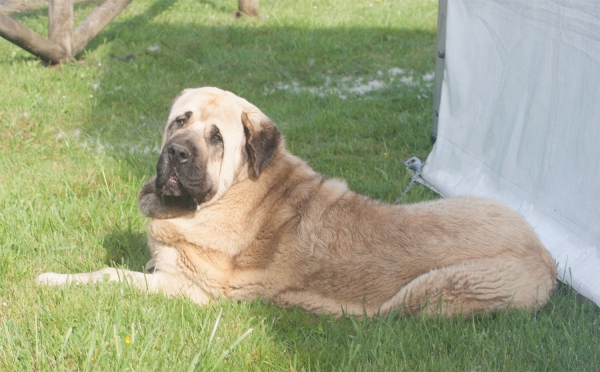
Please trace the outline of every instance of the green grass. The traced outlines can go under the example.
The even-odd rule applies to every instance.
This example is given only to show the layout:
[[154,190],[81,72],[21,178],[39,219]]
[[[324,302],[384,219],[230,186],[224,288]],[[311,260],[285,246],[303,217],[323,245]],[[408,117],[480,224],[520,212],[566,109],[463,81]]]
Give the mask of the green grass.
[[[269,18],[233,20],[236,1],[136,0],[90,43],[79,60],[50,68],[6,40],[0,42],[0,371],[47,370],[196,370],[315,371],[451,370],[468,371],[509,370],[597,370],[600,365],[600,310],[563,285],[538,314],[511,312],[465,320],[390,317],[363,321],[309,315],[299,310],[280,309],[268,304],[223,302],[200,308],[185,300],[141,293],[121,284],[47,288],[34,285],[33,278],[44,271],[85,272],[111,265],[139,270],[148,258],[145,248],[145,219],[137,209],[137,191],[154,170],[161,132],[172,99],[185,87],[212,85],[233,91],[259,106],[282,129],[289,149],[322,173],[346,179],[352,189],[382,200],[393,201],[411,180],[401,161],[414,155],[424,159],[430,150],[429,139],[433,87],[424,77],[434,70],[436,2],[428,0],[389,1],[322,1],[262,0],[261,12]],[[47,22],[45,8],[10,14],[15,19],[46,35]],[[436,198],[430,191],[417,185],[404,199],[408,202]],[[377,79],[384,87],[361,95],[349,89]],[[76,3],[76,20],[82,20],[98,2]],[[403,69],[405,74],[393,75],[394,68]]]

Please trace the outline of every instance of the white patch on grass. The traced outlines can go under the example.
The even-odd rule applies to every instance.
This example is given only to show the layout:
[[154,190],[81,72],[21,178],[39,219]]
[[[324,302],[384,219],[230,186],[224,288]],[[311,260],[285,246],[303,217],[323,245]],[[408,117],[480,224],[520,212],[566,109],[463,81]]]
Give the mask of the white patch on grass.
[[140,153],[143,154],[148,155],[152,152],[156,153],[158,151],[152,151],[152,149],[148,146],[144,146],[143,149],[141,145],[135,145],[137,146],[133,146],[129,147],[129,154],[133,155],[136,154]]
[[386,85],[384,82],[377,80],[373,80],[371,81],[370,81],[365,84],[356,85],[348,89],[349,92],[354,93],[361,95],[377,90],[383,89]]
[[405,74],[405,70],[402,69],[397,67],[394,67],[388,70],[388,74],[394,77],[398,75],[403,75]]
[[271,88],[265,86],[264,95],[272,94],[277,91],[285,91],[297,94],[306,93],[323,98],[327,96],[334,95],[342,99],[346,99],[350,96],[364,96],[370,93],[396,86],[422,86],[426,88],[430,87],[429,73],[420,79],[413,76],[413,73],[397,67],[392,67],[385,73],[381,71],[377,71],[376,78],[360,77],[351,77],[347,76],[337,77],[325,76],[325,82],[320,86],[302,86],[298,81],[284,82],[277,82]]
[[[55,139],[58,142],[64,142],[65,146],[71,146],[83,148],[89,151],[103,154],[126,155],[124,154],[135,155],[151,155],[160,154],[160,142],[155,139],[142,139],[139,132],[132,131],[132,135],[126,135],[117,141],[106,141],[99,138],[95,138],[85,135],[82,129],[76,128],[71,130],[65,130],[59,129]],[[148,126],[147,122],[140,124],[141,128]],[[162,123],[155,123],[157,127],[162,126]],[[152,122],[150,125],[153,127]]]
[[429,72],[422,76],[422,80],[426,82],[432,82],[435,78],[435,73],[433,72]]
[[147,48],[147,50],[151,52],[155,52],[159,50],[160,49],[159,45],[155,45],[157,44],[153,45],[152,45]]
[[415,85],[415,83],[412,76],[404,76],[399,79],[399,81],[402,83],[406,85],[411,85],[409,86]]
[[61,140],[67,136],[66,133],[65,133],[61,130],[59,130],[59,132],[55,138],[56,141],[60,141]]

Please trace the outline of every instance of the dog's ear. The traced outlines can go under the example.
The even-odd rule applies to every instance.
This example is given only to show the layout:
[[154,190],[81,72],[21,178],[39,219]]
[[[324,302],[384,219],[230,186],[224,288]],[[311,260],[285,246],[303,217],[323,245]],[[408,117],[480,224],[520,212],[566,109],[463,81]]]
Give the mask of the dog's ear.
[[245,149],[248,155],[251,170],[256,179],[269,163],[282,141],[282,137],[281,133],[275,124],[262,114],[251,112],[243,112],[241,118],[244,130],[246,141]]

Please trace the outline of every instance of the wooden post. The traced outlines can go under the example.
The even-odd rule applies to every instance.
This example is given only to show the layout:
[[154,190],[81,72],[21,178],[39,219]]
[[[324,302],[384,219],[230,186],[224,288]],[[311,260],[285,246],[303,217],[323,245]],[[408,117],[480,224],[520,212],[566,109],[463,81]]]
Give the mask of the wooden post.
[[61,47],[54,43],[49,41],[39,34],[15,21],[4,14],[0,13],[0,36],[6,39],[29,52],[41,58],[46,61],[55,62],[65,59],[65,52]]
[[0,36],[44,60],[54,63],[58,63],[69,60],[82,51],[89,42],[93,38],[125,8],[129,5],[132,0],[107,0],[99,7],[73,32],[73,5],[72,0],[49,0],[49,40],[0,12]]
[[100,6],[78,26],[74,32],[73,39],[73,55],[80,53],[90,41],[124,9],[130,4],[132,0],[107,0]]
[[73,13],[73,7],[72,0],[49,0],[48,6],[49,22],[49,40],[59,46],[64,50],[66,59],[73,57],[72,48]]

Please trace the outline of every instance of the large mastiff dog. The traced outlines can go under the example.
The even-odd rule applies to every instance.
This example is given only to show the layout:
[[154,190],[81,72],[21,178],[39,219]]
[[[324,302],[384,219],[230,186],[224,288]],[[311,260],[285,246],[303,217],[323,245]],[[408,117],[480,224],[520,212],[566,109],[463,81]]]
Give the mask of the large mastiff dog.
[[36,282],[56,285],[69,282],[128,281],[139,289],[171,296],[182,295],[201,305],[220,298],[243,300],[259,298],[283,306],[299,306],[310,312],[370,316],[392,312],[461,315],[511,308],[536,310],[546,303],[555,284],[556,272],[555,263],[530,226],[515,212],[492,200],[473,197],[463,197],[409,205],[388,205],[351,192],[343,181],[326,177],[314,171],[303,161],[287,151],[280,131],[257,107],[230,92],[210,87],[185,90],[174,100],[163,137],[161,154],[157,166],[157,175],[142,188],[139,198],[140,211],[152,218],[148,225],[148,241],[151,257],[145,273],[111,268],[84,274],[41,274]]

